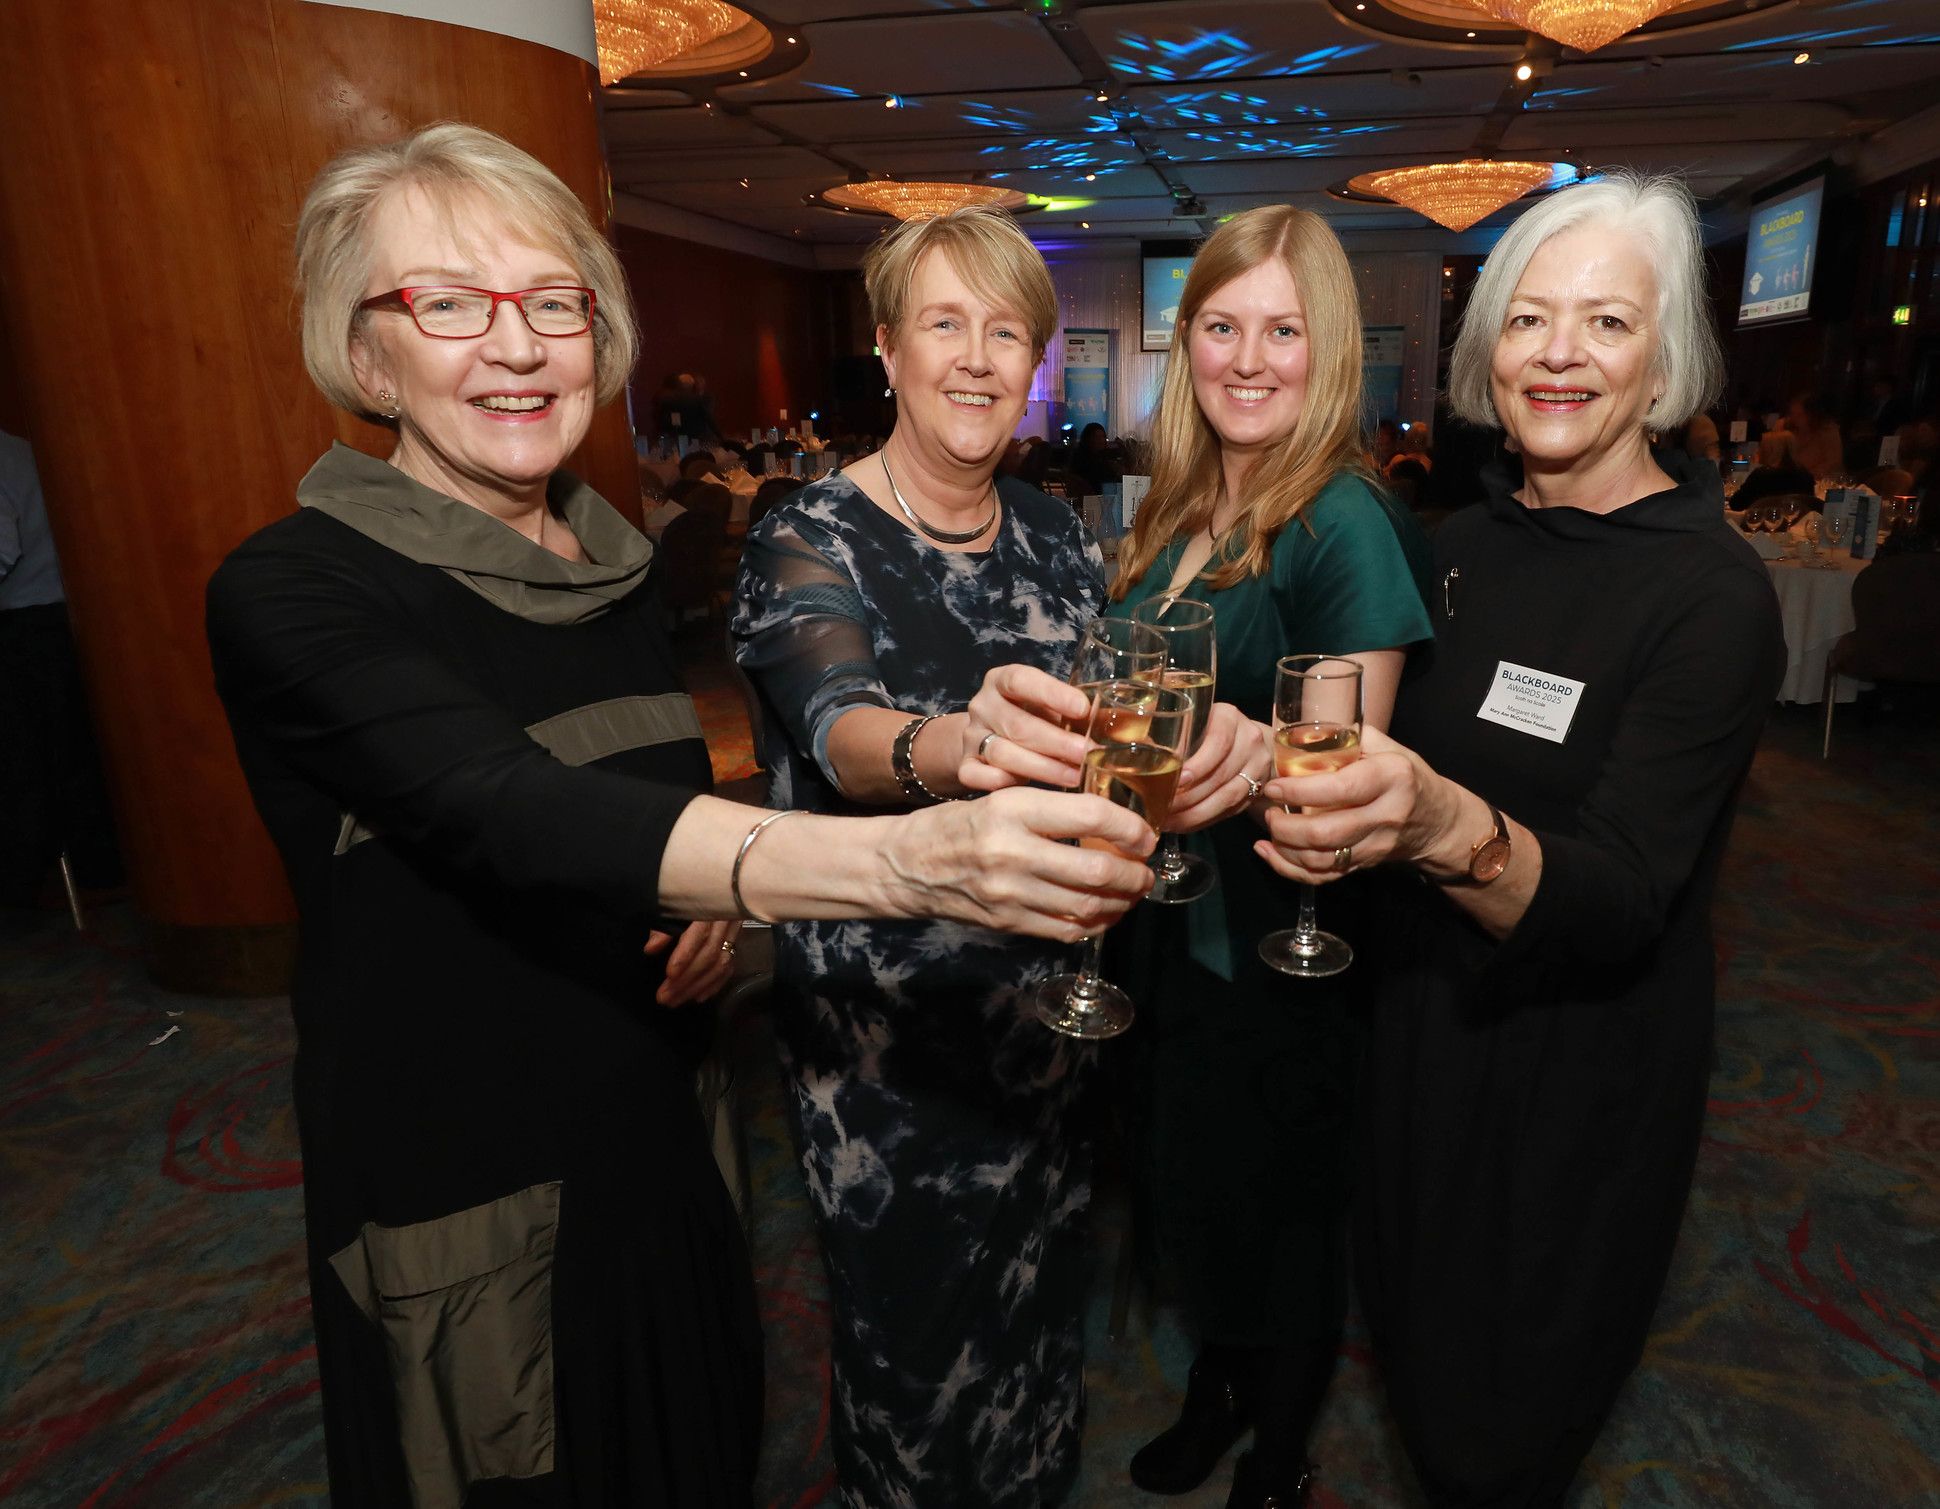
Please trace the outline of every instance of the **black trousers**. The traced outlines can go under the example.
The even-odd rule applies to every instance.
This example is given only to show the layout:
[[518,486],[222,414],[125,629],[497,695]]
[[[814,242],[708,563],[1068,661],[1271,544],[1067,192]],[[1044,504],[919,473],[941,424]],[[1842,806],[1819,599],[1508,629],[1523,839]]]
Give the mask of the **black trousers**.
[[56,603],[0,611],[0,905],[32,906],[64,847],[82,884],[102,887],[120,882],[121,867],[66,606]]

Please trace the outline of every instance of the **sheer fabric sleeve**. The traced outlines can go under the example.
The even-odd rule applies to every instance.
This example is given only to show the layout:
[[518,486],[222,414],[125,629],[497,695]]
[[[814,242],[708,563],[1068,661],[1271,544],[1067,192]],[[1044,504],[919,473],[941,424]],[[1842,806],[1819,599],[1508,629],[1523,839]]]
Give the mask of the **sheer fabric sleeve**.
[[598,900],[622,915],[654,913],[661,856],[673,826],[696,793],[594,768],[567,766],[535,742],[517,721],[426,650],[351,562],[320,551],[257,541],[246,543],[214,574],[207,593],[207,629],[219,693],[234,725],[367,825],[473,876],[512,888],[553,889]]
[[795,749],[813,760],[831,786],[840,788],[827,754],[829,733],[842,713],[857,706],[892,708],[896,706],[880,677],[866,605],[833,540],[797,513],[771,515],[748,539],[742,558],[731,630],[737,662],[761,692],[766,706],[780,719]]

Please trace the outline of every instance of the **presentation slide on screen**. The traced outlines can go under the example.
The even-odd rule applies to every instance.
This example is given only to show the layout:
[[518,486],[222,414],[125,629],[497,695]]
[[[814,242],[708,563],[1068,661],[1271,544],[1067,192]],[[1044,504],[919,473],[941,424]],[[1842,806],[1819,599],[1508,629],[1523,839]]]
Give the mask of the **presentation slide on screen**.
[[1143,262],[1143,324],[1141,350],[1148,352],[1168,350],[1191,261],[1191,257],[1146,257]]
[[1819,231],[1824,182],[1821,178],[1752,209],[1748,233],[1746,264],[1739,311],[1739,325],[1803,316],[1808,312],[1814,267],[1819,248]]

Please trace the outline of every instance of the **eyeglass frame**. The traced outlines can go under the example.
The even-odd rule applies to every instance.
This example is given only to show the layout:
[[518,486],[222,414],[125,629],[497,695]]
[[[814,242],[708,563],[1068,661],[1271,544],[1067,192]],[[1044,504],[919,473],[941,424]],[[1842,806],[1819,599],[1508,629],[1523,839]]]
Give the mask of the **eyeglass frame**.
[[[513,292],[505,292],[473,286],[445,285],[415,285],[397,288],[365,299],[357,306],[359,312],[388,308],[400,303],[420,333],[427,338],[447,340],[473,340],[490,333],[500,304],[511,302],[531,335],[543,339],[571,339],[591,331],[597,305],[595,289],[581,285],[549,284],[535,286]],[[484,329],[473,335],[448,335],[428,331],[422,324],[414,307],[414,297],[420,294],[445,291],[474,293],[488,297],[492,301]],[[584,295],[586,302],[586,325],[570,334],[543,335],[534,328],[520,301],[524,296],[549,290],[570,291]]]

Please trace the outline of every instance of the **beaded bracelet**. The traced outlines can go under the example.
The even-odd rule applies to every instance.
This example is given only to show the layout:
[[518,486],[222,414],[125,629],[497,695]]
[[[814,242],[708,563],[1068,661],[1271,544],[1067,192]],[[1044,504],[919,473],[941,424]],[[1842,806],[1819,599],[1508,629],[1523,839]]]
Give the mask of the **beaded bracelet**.
[[774,926],[776,920],[761,915],[748,906],[742,895],[741,880],[743,865],[756,840],[765,829],[782,819],[796,814],[800,809],[784,809],[770,814],[757,821],[747,832],[741,842],[733,862],[730,879],[731,897],[737,913],[743,919]]
[[925,798],[939,804],[951,799],[939,795],[928,788],[916,771],[913,754],[914,742],[922,729],[939,715],[913,717],[898,733],[892,745],[891,756],[892,772],[904,796],[913,803]]

